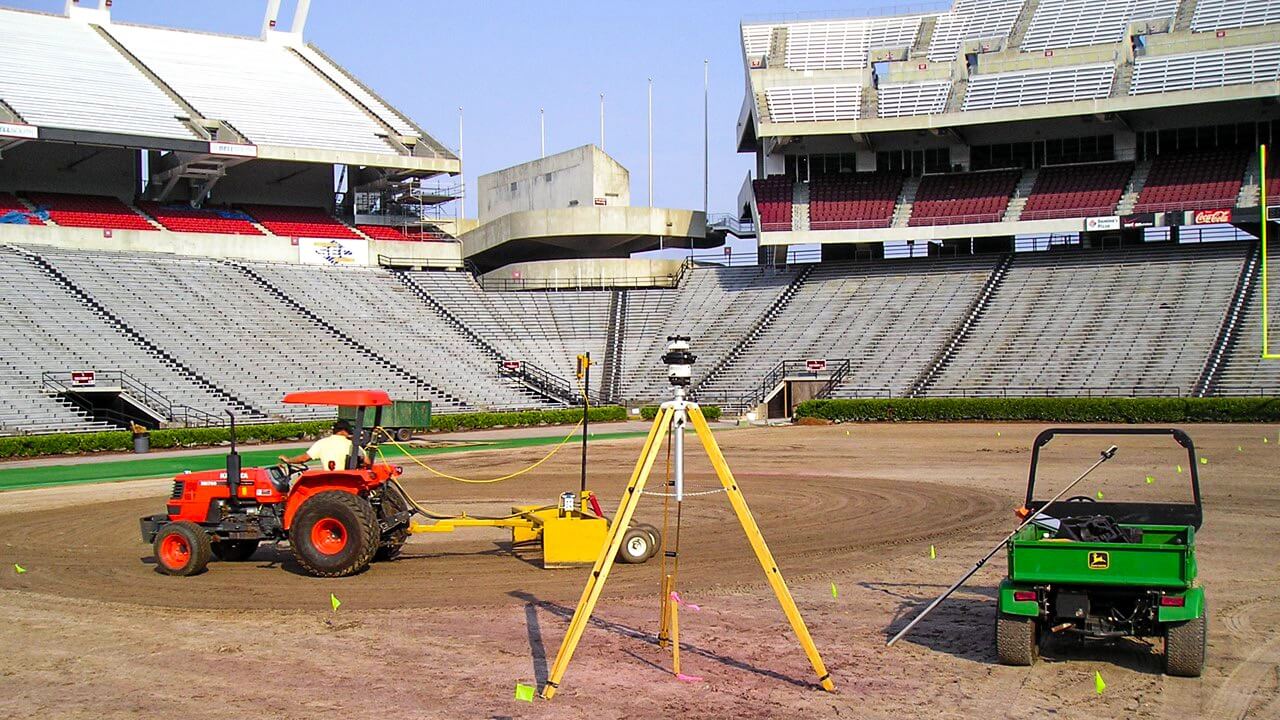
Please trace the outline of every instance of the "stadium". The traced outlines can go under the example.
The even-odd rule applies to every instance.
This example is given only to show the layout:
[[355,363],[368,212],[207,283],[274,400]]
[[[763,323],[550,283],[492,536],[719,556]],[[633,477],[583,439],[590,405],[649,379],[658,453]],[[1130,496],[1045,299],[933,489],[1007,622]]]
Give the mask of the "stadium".
[[[461,151],[424,128],[307,38],[308,17],[336,10],[297,0],[291,22],[268,0],[257,37],[125,23],[111,1],[68,0],[44,11],[0,8],[0,614],[0,714],[9,717],[276,716],[567,717],[980,717],[1273,717],[1280,712],[1280,571],[1267,558],[1280,523],[1278,220],[1280,121],[1280,0],[973,0],[867,13],[722,19],[737,33],[742,102],[735,127],[707,128],[752,164],[732,207],[687,209],[634,202],[631,171],[595,142],[473,174]],[[1079,626],[1115,643],[1067,642],[1069,616],[1053,616],[1032,640],[1037,665],[1011,668],[992,631],[1004,587],[994,561],[894,648],[883,644],[1010,528],[1047,427],[1180,429],[1172,455],[1167,438],[1131,437],[1082,501],[1174,504],[1192,481],[1196,518],[1186,589],[1205,594],[1198,678],[1164,670],[1170,641]],[[405,406],[429,402],[429,417],[385,446],[405,493],[397,516],[374,501],[384,535],[415,511],[459,533],[407,524],[389,558],[345,577],[314,576],[285,525],[272,543],[238,527],[222,540],[253,541],[245,558],[176,578],[138,537],[138,520],[183,498],[183,474],[217,470],[235,505],[236,422],[247,467],[305,447],[353,404],[357,448],[370,401],[306,402],[335,389],[376,389]],[[648,562],[613,569],[605,514],[583,569],[557,570],[522,551],[512,517],[548,534],[529,502],[574,495],[560,520],[596,500],[654,528]],[[707,408],[706,456],[658,451],[671,398]],[[1069,482],[1107,443],[1071,433],[1042,463],[1049,487]],[[560,636],[583,641],[560,692]],[[543,692],[533,706],[510,698],[513,683]],[[669,612],[679,616],[673,682]]]

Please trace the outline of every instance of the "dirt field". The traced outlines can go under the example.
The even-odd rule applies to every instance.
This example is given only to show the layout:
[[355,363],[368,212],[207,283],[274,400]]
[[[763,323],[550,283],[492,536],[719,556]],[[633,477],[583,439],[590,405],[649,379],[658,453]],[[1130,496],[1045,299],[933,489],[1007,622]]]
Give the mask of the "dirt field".
[[[585,580],[586,570],[541,570],[532,557],[514,558],[499,531],[415,537],[401,559],[345,580],[320,580],[299,575],[284,549],[264,547],[246,564],[214,563],[206,574],[188,579],[159,576],[138,536],[137,517],[163,511],[167,480],[0,493],[0,718],[209,717],[610,718],[614,717],[1271,718],[1280,716],[1280,569],[1274,546],[1280,530],[1280,439],[1274,426],[1197,426],[1188,428],[1207,464],[1200,465],[1206,515],[1198,546],[1201,574],[1210,602],[1209,664],[1201,680],[1167,678],[1160,673],[1159,647],[1082,648],[1055,642],[1044,647],[1045,660],[1031,669],[997,666],[993,646],[994,589],[1004,571],[1002,554],[893,650],[883,648],[884,640],[1011,529],[1025,486],[1029,447],[1040,425],[924,424],[771,428],[722,432],[718,437],[838,686],[835,695],[814,689],[814,679],[722,494],[685,502],[679,588],[702,611],[681,617],[684,671],[704,681],[678,682],[665,670],[670,659],[655,646],[658,563],[617,567],[555,701],[528,704],[512,699],[515,682],[542,684]],[[549,501],[577,485],[577,454],[566,452],[519,480],[492,486],[460,486],[410,470],[409,491],[432,509],[492,512],[518,502]],[[1109,499],[1182,491],[1188,475],[1175,472],[1177,453],[1126,441],[1105,474],[1080,485],[1086,495],[1105,488]],[[642,441],[635,439],[593,444],[592,484],[611,513]],[[493,476],[528,463],[546,451],[472,452],[440,459],[442,468],[471,476]],[[1093,462],[1106,440],[1089,440],[1047,460],[1046,496]],[[690,490],[712,487],[708,464],[690,452]],[[651,496],[642,505],[639,520],[662,524],[662,499]],[[1101,697],[1094,692],[1095,670],[1109,686]],[[330,592],[343,602],[337,613],[330,611]]]

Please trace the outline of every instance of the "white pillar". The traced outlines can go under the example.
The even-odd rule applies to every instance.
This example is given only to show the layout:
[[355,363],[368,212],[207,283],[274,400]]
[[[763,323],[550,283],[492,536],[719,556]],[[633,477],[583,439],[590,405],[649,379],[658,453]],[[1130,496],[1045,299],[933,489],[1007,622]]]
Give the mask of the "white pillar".
[[295,12],[290,30],[291,32],[300,36],[303,34],[309,12],[310,0],[297,0]]
[[274,25],[277,19],[279,12],[280,0],[268,0],[262,26],[261,37],[265,39],[269,31],[274,29]]

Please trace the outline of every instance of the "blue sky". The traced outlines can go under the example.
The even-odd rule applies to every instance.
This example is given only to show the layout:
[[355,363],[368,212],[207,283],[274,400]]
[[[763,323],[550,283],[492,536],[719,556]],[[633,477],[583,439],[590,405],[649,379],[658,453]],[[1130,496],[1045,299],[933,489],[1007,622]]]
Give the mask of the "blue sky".
[[[474,176],[534,158],[539,154],[538,107],[545,108],[548,153],[599,141],[599,93],[606,93],[606,150],[631,170],[633,205],[647,203],[646,77],[654,78],[654,205],[697,208],[702,206],[703,166],[702,88],[704,58],[711,61],[710,152],[710,211],[731,211],[744,176],[752,166],[751,156],[735,154],[734,130],[745,87],[737,28],[740,20],[779,13],[806,12],[864,14],[884,1],[789,2],[707,0],[610,2],[483,0],[447,2],[313,0],[305,36],[445,144],[457,148],[459,106],[465,107],[465,167],[472,192]],[[247,35],[259,33],[266,0],[115,0],[111,13],[116,20]],[[61,13],[63,0],[0,0],[0,5]],[[280,18],[282,28],[292,20],[294,0],[283,0]]]

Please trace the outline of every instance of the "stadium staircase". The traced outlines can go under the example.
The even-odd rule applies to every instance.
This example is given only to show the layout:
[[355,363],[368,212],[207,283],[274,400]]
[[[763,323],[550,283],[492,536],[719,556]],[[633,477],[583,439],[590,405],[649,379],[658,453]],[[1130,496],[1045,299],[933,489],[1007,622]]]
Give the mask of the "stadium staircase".
[[1010,32],[1006,46],[1006,48],[1020,48],[1027,31],[1038,8],[1041,0],[1026,0]]
[[1127,96],[1130,91],[1134,69],[1134,65],[1133,61],[1119,61],[1113,77],[1109,97],[1120,97]]
[[697,390],[709,384],[747,348],[753,343],[760,334],[787,305],[803,284],[813,269],[813,265],[806,265],[797,272],[788,285],[764,310],[734,346],[729,349],[694,388],[695,398]]
[[373,362],[401,376],[426,392],[437,394],[449,401],[462,405],[468,404],[466,400],[431,383],[397,364],[349,335],[274,284],[253,268],[235,261],[225,260],[224,264],[244,274],[295,311],[310,319],[330,334]]
[[936,28],[937,16],[925,16],[921,22],[915,39],[911,48],[909,55],[909,59],[914,60],[927,57],[930,44]]
[[956,326],[951,335],[924,371],[912,384],[906,393],[908,397],[921,397],[936,378],[952,359],[958,349],[968,337],[969,331],[980,319],[989,305],[992,298],[1005,278],[1014,259],[1014,253],[1009,253],[1001,257],[967,310],[962,321]]
[[602,396],[615,403],[620,397],[622,375],[623,349],[626,344],[626,322],[628,297],[626,290],[614,290],[611,294],[606,341],[606,349],[605,356],[602,360]]
[[1023,210],[1034,187],[1038,172],[1034,169],[1025,169],[1022,174],[1007,207],[1003,219],[1006,223],[1019,220]]
[[1255,243],[1239,275],[1231,302],[1225,315],[1211,351],[1206,360],[1204,368],[1194,387],[1192,394],[1197,397],[1204,397],[1213,394],[1223,365],[1228,355],[1238,340],[1248,300],[1259,281],[1261,260],[1261,243]]
[[[1260,159],[1256,153],[1250,153],[1240,191],[1237,197],[1235,207],[1255,207],[1260,204],[1259,185],[1261,173]],[[1274,197],[1276,190],[1269,185],[1269,193]]]
[[[487,356],[500,368],[506,357],[479,334],[446,308],[408,274],[401,270],[391,270],[393,276],[447,323],[456,329],[469,339],[480,353]],[[521,362],[521,372],[514,372],[509,375],[546,400],[559,404],[576,404],[579,396],[569,381],[545,370],[533,363]]]
[[[193,369],[153,342],[94,297],[42,255],[14,245],[0,245],[24,258],[36,266],[56,283],[74,296],[87,308],[98,315],[145,352],[191,382],[202,387],[222,400],[247,422],[264,421],[269,419],[268,414],[241,399]],[[179,410],[187,406],[169,404]]]
[[908,227],[915,198],[920,182],[920,177],[908,177],[904,182],[897,201],[891,223],[891,227]]
[[1176,13],[1173,24],[1172,31],[1176,32],[1190,30],[1198,2],[1198,0],[1181,0]]
[[810,183],[804,182],[796,182],[793,187],[791,229],[795,231],[807,231],[811,229],[810,196]]
[[1132,213],[1144,187],[1151,168],[1152,161],[1149,159],[1139,162],[1135,166],[1134,171],[1118,204],[1115,211],[1117,215],[1126,215]]

